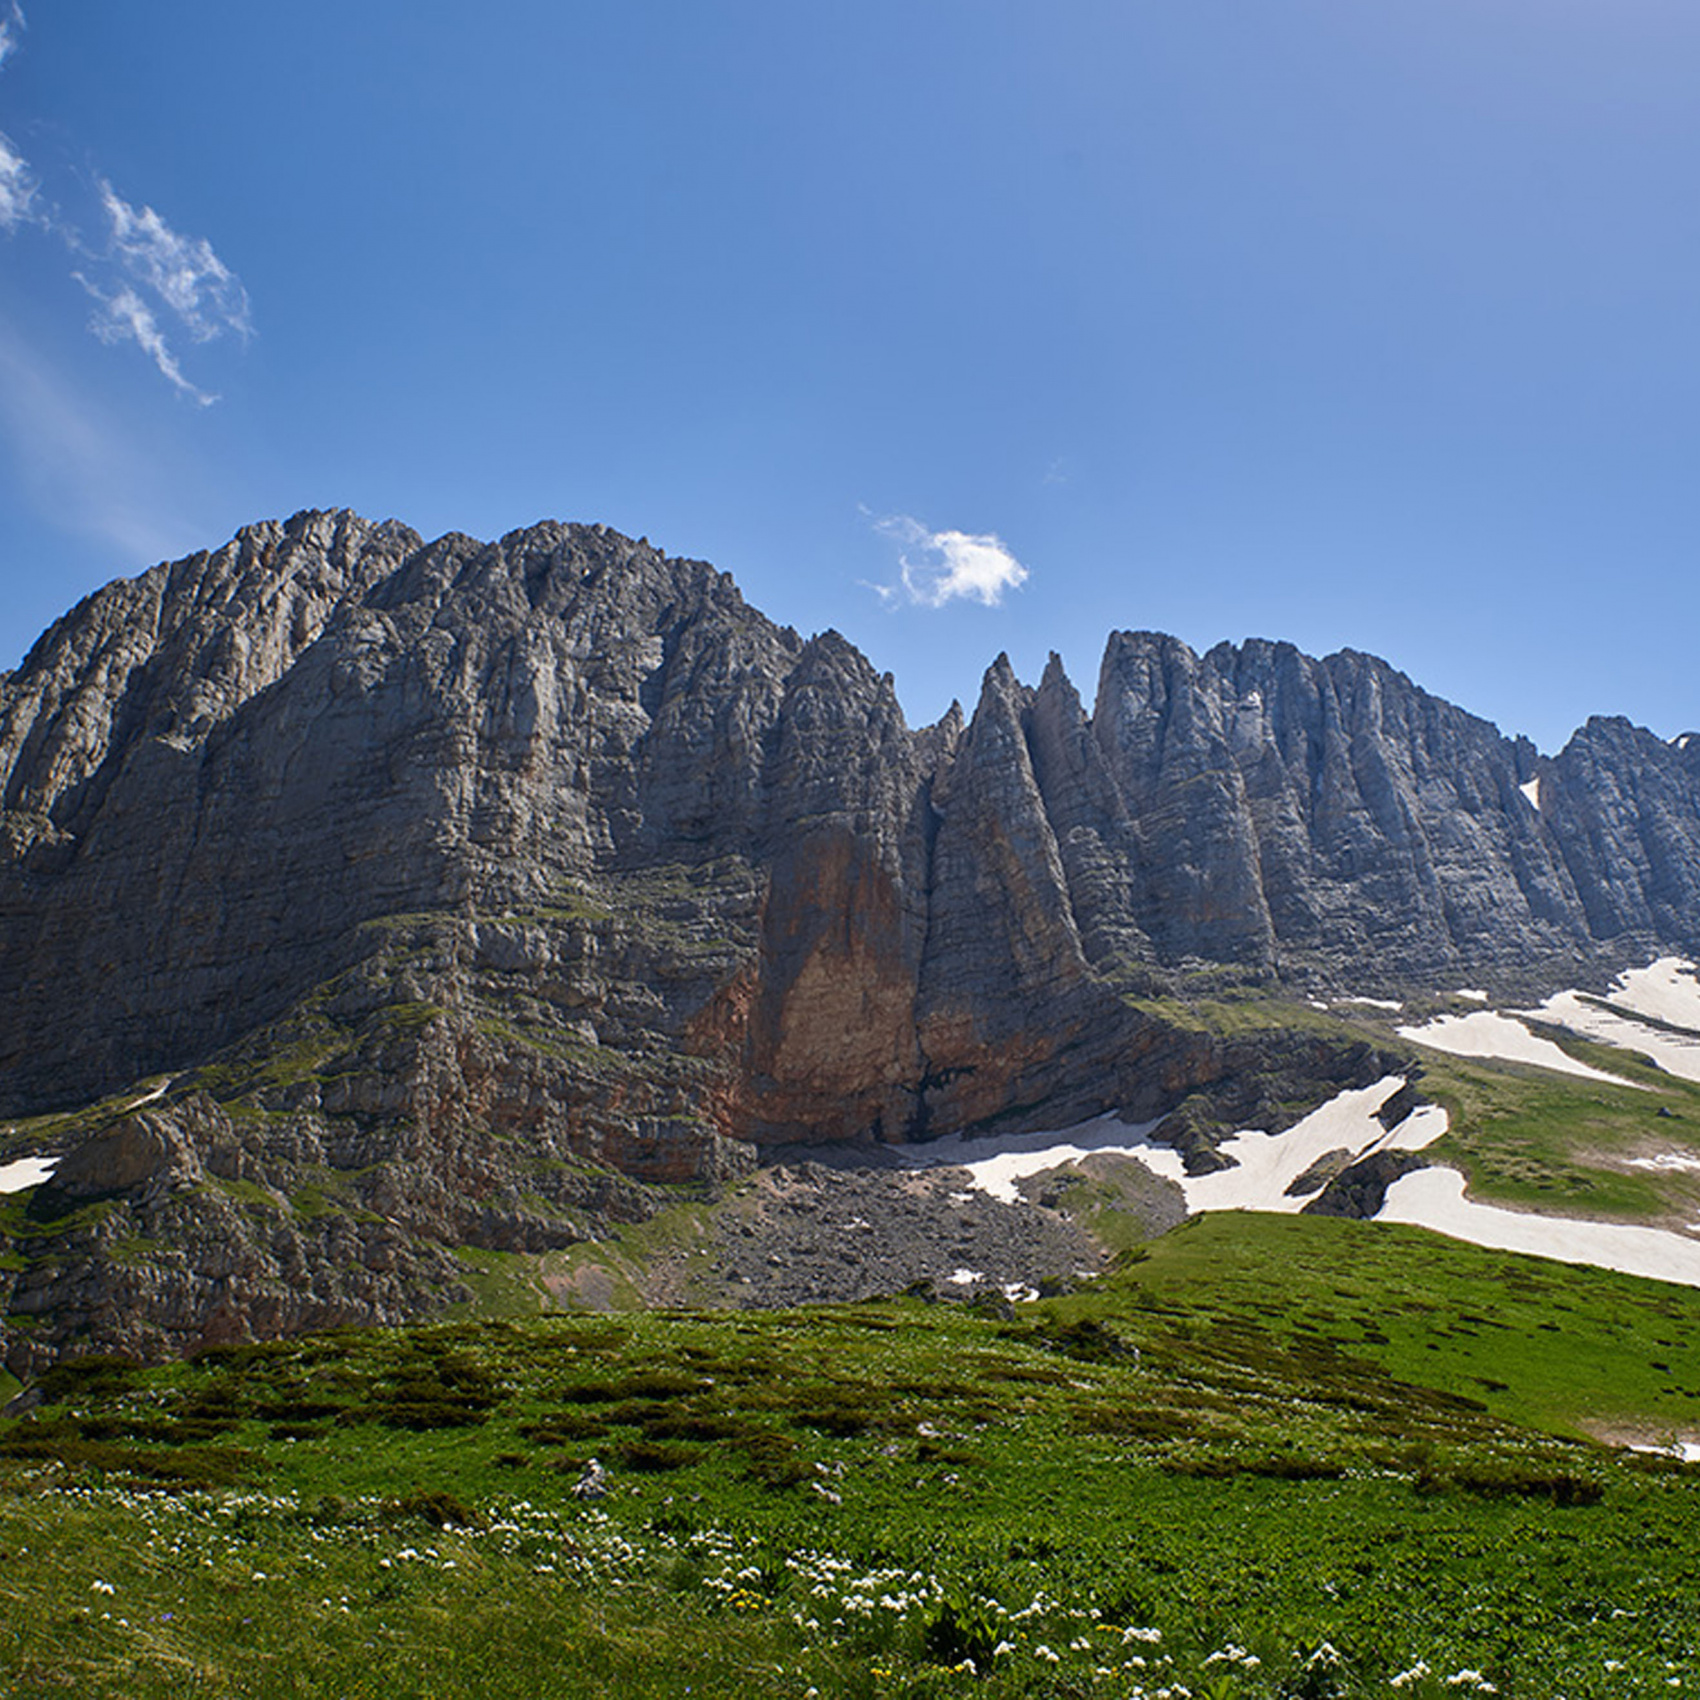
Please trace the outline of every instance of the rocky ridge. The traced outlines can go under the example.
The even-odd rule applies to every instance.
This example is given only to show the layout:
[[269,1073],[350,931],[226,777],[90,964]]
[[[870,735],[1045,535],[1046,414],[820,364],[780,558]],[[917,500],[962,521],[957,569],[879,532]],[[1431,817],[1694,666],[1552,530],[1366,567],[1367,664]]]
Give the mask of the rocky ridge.
[[1113,634],[1090,713],[1055,659],[1035,688],[997,659],[971,716],[911,730],[886,677],[834,632],[805,640],[748,608],[726,575],[595,526],[540,525],[489,544],[310,512],[98,592],[53,626],[0,688],[0,1111],[18,1124],[8,1146],[66,1153],[54,1182],[8,1208],[10,1359],[19,1368],[68,1346],[182,1351],[203,1338],[405,1316],[464,1297],[453,1250],[541,1253],[648,1211],[657,1187],[724,1188],[779,1146],[912,1141],[971,1128],[1059,1126],[1106,1111],[1151,1120],[1200,1167],[1223,1123],[1273,1125],[1395,1063],[1373,1043],[1265,1026],[1229,1037],[1185,1018],[1184,993],[1235,984],[1273,994],[1470,984],[1535,987],[1662,951],[1700,952],[1700,742],[1668,744],[1622,721],[1592,721],[1550,760],[1352,651],[1318,661],[1263,641],[1196,654],[1171,637]]

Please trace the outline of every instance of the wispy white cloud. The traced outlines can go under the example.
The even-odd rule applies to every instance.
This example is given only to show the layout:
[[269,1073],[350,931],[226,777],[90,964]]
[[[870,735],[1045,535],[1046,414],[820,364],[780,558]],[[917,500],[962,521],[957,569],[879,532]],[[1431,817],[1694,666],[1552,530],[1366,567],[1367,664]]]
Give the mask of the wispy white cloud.
[[0,131],[0,230],[9,231],[32,218],[37,189],[36,181],[28,165],[4,133]]
[[999,605],[1007,592],[1017,589],[1029,578],[1029,571],[995,534],[970,534],[956,530],[933,531],[906,514],[875,518],[874,529],[899,545],[899,584],[873,587],[888,604],[903,602],[936,608],[955,600],[971,600],[990,607]]
[[[27,163],[7,136],[0,132],[0,230],[10,231],[32,217],[37,191],[36,180]],[[14,2],[0,19],[0,69],[16,50],[18,34],[24,26],[24,16]]]
[[209,341],[230,330],[245,340],[252,334],[249,300],[239,280],[220,260],[206,239],[183,236],[171,229],[151,206],[132,207],[103,178],[99,183],[102,205],[109,222],[109,252],[131,279],[155,293],[196,341]]
[[0,17],[0,68],[8,58],[16,49],[18,35],[27,25],[20,7],[12,0],[4,15]]
[[[39,178],[9,138],[0,133],[0,230],[10,232],[28,224],[57,237],[79,261],[73,277],[99,305],[88,328],[106,344],[134,341],[178,392],[204,408],[219,399],[187,378],[170,339],[180,333],[201,344],[231,333],[245,342],[253,333],[249,298],[238,277],[223,262],[206,239],[177,233],[152,206],[130,204],[105,177],[95,179],[105,230],[104,241],[86,241],[69,219],[43,196]],[[15,0],[0,13],[0,69],[16,50],[25,19]],[[77,191],[87,196],[86,178]]]
[[219,398],[199,389],[184,376],[151,310],[134,288],[125,284],[109,295],[80,271],[73,274],[99,306],[90,321],[90,328],[100,340],[110,345],[129,340],[135,341],[154,362],[157,368],[178,390],[201,406],[209,406]]

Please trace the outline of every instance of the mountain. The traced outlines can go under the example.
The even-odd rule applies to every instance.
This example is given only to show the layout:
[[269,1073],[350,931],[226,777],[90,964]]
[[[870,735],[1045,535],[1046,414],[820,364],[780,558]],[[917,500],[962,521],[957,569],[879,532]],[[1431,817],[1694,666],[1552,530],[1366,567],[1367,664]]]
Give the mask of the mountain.
[[1033,687],[997,659],[971,715],[912,730],[886,677],[835,632],[804,640],[746,605],[727,575],[596,526],[543,524],[487,544],[337,512],[248,527],[224,547],[103,588],[56,623],[0,686],[0,1113],[18,1124],[2,1149],[59,1156],[52,1179],[10,1210],[11,1363],[90,1343],[159,1352],[215,1338],[415,1314],[466,1297],[464,1250],[542,1253],[651,1213],[658,1187],[716,1188],[792,1145],[874,1147],[976,1129],[1061,1127],[1099,1113],[1149,1121],[1199,1170],[1226,1126],[1284,1126],[1325,1097],[1404,1066],[1376,1038],[1266,1022],[1227,1032],[1185,1016],[1189,996],[1230,986],[1301,998],[1469,983],[1500,991],[1551,991],[1659,953],[1700,954],[1700,740],[1663,741],[1620,720],[1592,720],[1551,760],[1353,651],[1318,660],[1261,640],[1196,654],[1172,637],[1125,631],[1110,637],[1090,714],[1056,659]]

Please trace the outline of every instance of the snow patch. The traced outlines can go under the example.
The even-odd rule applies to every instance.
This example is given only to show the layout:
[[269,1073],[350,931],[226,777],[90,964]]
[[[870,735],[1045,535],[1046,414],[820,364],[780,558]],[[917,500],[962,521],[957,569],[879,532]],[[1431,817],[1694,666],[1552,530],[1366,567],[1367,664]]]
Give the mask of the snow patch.
[[[1315,1195],[1288,1196],[1286,1188],[1328,1153],[1345,1151],[1354,1163],[1375,1152],[1426,1149],[1448,1130],[1448,1113],[1439,1105],[1420,1105],[1388,1132],[1376,1115],[1405,1082],[1391,1075],[1370,1087],[1342,1092],[1281,1135],[1242,1129],[1218,1148],[1235,1166],[1206,1175],[1186,1176],[1180,1153],[1149,1140],[1156,1123],[1131,1126],[1104,1116],[1063,1131],[973,1139],[950,1138],[904,1153],[912,1168],[959,1167],[968,1170],[977,1188],[1008,1203],[1021,1202],[1018,1181],[1098,1153],[1130,1157],[1183,1189],[1189,1213],[1235,1209],[1297,1214]],[[1466,1179],[1455,1168],[1429,1167],[1401,1177],[1390,1186],[1378,1220],[1422,1227],[1489,1248],[1532,1254],[1700,1287],[1700,1239],[1669,1230],[1532,1214],[1466,1200]],[[1513,1029],[1527,1045],[1558,1051],[1509,1018],[1476,1011],[1467,1017],[1442,1018],[1458,1023],[1492,1021]],[[1700,1170],[1700,1158],[1673,1152],[1636,1160],[1640,1167]],[[963,1287],[984,1280],[982,1273],[961,1267],[948,1279]],[[1032,1287],[1016,1282],[1002,1289],[1014,1303],[1034,1297]],[[1569,1072],[1598,1075],[1559,1053]]]
[[1286,1189],[1322,1157],[1341,1150],[1351,1152],[1353,1161],[1390,1141],[1391,1136],[1375,1118],[1377,1112],[1404,1083],[1400,1076],[1388,1076],[1369,1088],[1344,1091],[1279,1136],[1253,1130],[1241,1131],[1219,1145],[1220,1154],[1234,1161],[1234,1167],[1182,1180],[1189,1211],[1253,1210],[1297,1214],[1315,1195],[1290,1196]]
[[912,1168],[958,1167],[967,1169],[976,1188],[1006,1203],[1022,1203],[1019,1181],[1098,1153],[1133,1157],[1164,1178],[1179,1181],[1185,1175],[1180,1155],[1170,1148],[1153,1144],[1148,1136],[1158,1123],[1154,1121],[1132,1126],[1105,1115],[1065,1131],[973,1138],[954,1135],[902,1153]]
[[1700,1462],[1700,1443],[1690,1442],[1675,1442],[1669,1445],[1661,1445],[1642,1443],[1628,1443],[1625,1449],[1635,1452],[1676,1458],[1686,1463]]
[[[1234,1166],[1205,1175],[1187,1176],[1180,1153],[1149,1139],[1156,1122],[1130,1126],[1106,1115],[1065,1130],[972,1139],[955,1136],[903,1153],[911,1168],[957,1167],[967,1170],[976,1188],[1007,1203],[1021,1203],[1020,1180],[1100,1154],[1130,1157],[1181,1188],[1190,1214],[1227,1209],[1297,1214],[1316,1195],[1288,1196],[1287,1188],[1325,1156],[1343,1150],[1354,1163],[1377,1151],[1416,1151],[1435,1143],[1448,1129],[1447,1111],[1438,1105],[1420,1105],[1388,1132],[1376,1115],[1405,1082],[1390,1075],[1370,1087],[1342,1092],[1281,1135],[1242,1129],[1218,1147]],[[1390,1186],[1377,1220],[1422,1227],[1479,1245],[1700,1287],[1700,1239],[1668,1230],[1514,1211],[1465,1199],[1466,1178],[1454,1168],[1429,1167],[1401,1177]],[[1479,1010],[1399,1031],[1402,1035],[1461,1055],[1507,1057],[1585,1077],[1627,1084],[1575,1061],[1510,1017]],[[1700,1157],[1673,1151],[1632,1161],[1654,1171],[1700,1171]],[[948,1279],[966,1287],[986,1279],[979,1271],[959,1267]],[[1033,1297],[1032,1288],[1018,1282],[1003,1289],[1014,1303]]]
[[1421,1150],[1447,1130],[1446,1112],[1438,1106],[1420,1106],[1388,1132],[1375,1116],[1405,1081],[1390,1075],[1369,1088],[1344,1091],[1280,1135],[1241,1129],[1218,1147],[1235,1166],[1206,1175],[1187,1176],[1180,1153],[1149,1138],[1154,1122],[1131,1127],[1105,1116],[1064,1131],[976,1139],[950,1138],[904,1154],[913,1168],[960,1167],[968,1170],[977,1188],[1006,1203],[1021,1203],[1020,1181],[1098,1153],[1128,1157],[1182,1188],[1189,1212],[1238,1209],[1293,1213],[1316,1195],[1288,1196],[1286,1188],[1328,1153],[1346,1150],[1353,1162],[1378,1150]]
[[1421,1026],[1403,1026],[1397,1029],[1400,1036],[1443,1052],[1462,1057],[1520,1062],[1558,1072],[1620,1085],[1636,1084],[1574,1060],[1551,1041],[1537,1037],[1519,1019],[1486,1010],[1463,1015],[1442,1015]]
[[45,1182],[57,1167],[58,1158],[37,1158],[31,1157],[0,1165],[0,1195],[28,1190]]
[[1629,1013],[1615,1013],[1571,990],[1554,996],[1530,1014],[1539,1019],[1561,1025],[1582,1036],[1648,1056],[1669,1074],[1700,1082],[1700,1034],[1690,1035],[1669,1032]]
[[1338,1003],[1371,1007],[1394,1013],[1401,1013],[1405,1007],[1402,1002],[1363,996],[1349,996],[1338,1000]]
[[1528,802],[1539,813],[1541,809],[1540,792],[1540,783],[1538,777],[1530,780],[1520,785],[1518,789]]
[[1643,968],[1630,970],[1621,975],[1605,1001],[1633,1013],[1647,1016],[1700,1033],[1700,971],[1694,963],[1675,957],[1664,957]]
[[1451,994],[1455,999],[1486,1004],[1489,1000],[1489,994],[1484,990],[1466,988],[1457,990]]
[[1450,1168],[1426,1168],[1399,1178],[1390,1188],[1377,1220],[1423,1227],[1488,1248],[1548,1257],[1569,1263],[1596,1265],[1628,1274],[1700,1287],[1700,1243],[1679,1233],[1641,1226],[1535,1215],[1466,1200],[1464,1175]]

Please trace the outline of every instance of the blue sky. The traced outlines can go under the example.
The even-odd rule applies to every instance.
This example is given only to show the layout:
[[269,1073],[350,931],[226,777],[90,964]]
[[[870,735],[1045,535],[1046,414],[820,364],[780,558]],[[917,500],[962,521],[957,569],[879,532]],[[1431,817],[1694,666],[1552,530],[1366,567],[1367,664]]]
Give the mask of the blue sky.
[[327,505],[488,538],[543,517],[601,521],[730,570],[756,606],[806,632],[836,625],[896,677],[910,719],[931,720],[1003,649],[1032,681],[1054,647],[1088,699],[1110,628],[1168,629],[1197,646],[1254,635],[1379,652],[1423,684],[1554,750],[1588,713],[1625,713],[1668,737],[1700,724],[1700,194],[1700,11],[1687,0],[1282,0],[867,1],[833,8],[779,0],[498,0],[477,12],[432,1],[0,4],[0,667],[14,665],[47,620],[104,580],[221,540],[246,521]]

